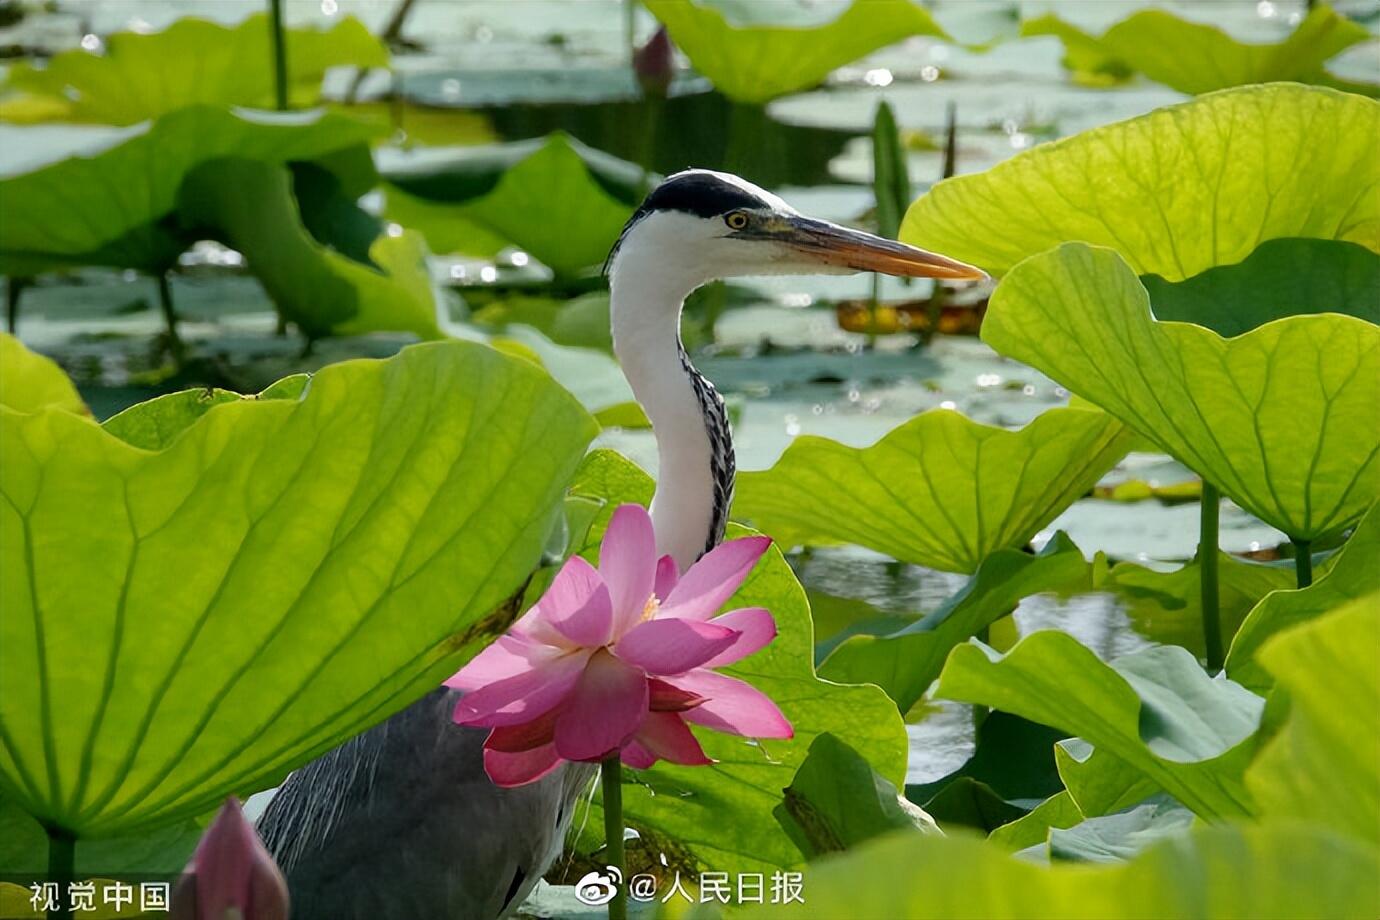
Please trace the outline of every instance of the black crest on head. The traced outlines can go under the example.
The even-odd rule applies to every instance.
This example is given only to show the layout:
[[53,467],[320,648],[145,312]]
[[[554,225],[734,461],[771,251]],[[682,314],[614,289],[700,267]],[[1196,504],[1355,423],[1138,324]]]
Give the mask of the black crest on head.
[[690,214],[703,218],[711,218],[734,210],[762,207],[766,202],[750,191],[716,173],[704,170],[689,170],[669,176],[653,189],[627,221],[605,264],[606,273],[624,239],[636,224],[653,212],[676,211]]

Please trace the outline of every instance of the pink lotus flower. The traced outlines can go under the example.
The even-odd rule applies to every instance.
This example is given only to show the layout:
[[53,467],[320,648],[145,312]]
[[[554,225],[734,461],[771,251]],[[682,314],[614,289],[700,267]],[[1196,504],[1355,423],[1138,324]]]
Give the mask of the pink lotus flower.
[[518,786],[541,778],[563,761],[599,762],[618,751],[625,765],[645,769],[660,759],[689,766],[711,763],[686,723],[756,738],[790,738],[793,729],[773,702],[750,684],[711,670],[737,661],[769,644],[777,632],[771,613],[762,608],[743,608],[714,616],[743,581],[771,542],[763,536],[725,542],[701,558],[681,577],[671,556],[656,557],[652,523],[644,508],[629,503],[616,509],[602,543],[598,570],[580,557],[568,559],[541,600],[506,633],[445,683],[466,692],[452,715],[458,724],[492,728],[485,745],[485,770],[497,786]]
[[185,875],[174,892],[171,908],[171,920],[221,920],[231,916],[248,920],[287,920],[289,913],[288,889],[280,871],[242,811],[238,800],[231,796],[226,802],[199,842]]

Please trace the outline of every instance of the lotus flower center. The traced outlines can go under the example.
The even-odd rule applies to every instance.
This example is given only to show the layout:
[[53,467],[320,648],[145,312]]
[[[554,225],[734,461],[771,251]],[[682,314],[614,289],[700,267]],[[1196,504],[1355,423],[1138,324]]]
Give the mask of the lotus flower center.
[[641,615],[641,621],[645,622],[654,618],[659,609],[660,603],[656,596],[652,594],[647,601]]

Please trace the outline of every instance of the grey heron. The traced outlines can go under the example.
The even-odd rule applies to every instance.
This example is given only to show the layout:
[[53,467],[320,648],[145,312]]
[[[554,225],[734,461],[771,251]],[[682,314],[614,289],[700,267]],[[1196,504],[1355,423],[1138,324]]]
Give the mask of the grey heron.
[[[499,918],[514,912],[560,852],[575,804],[593,776],[594,765],[568,764],[532,785],[500,790],[487,781],[481,762],[486,730],[457,727],[450,720],[457,692],[442,688],[298,771],[285,782],[260,821],[261,833],[289,881],[295,917],[335,920],[405,918]],[[986,277],[978,269],[933,253],[800,214],[778,197],[734,175],[690,169],[661,181],[631,216],[607,261],[614,349],[633,392],[652,424],[660,465],[652,512],[658,554],[670,554],[682,571],[723,538],[734,485],[735,459],[725,404],[716,390],[694,367],[680,339],[680,317],[686,296],[711,280],[746,275],[876,272],[941,279],[974,280]]]

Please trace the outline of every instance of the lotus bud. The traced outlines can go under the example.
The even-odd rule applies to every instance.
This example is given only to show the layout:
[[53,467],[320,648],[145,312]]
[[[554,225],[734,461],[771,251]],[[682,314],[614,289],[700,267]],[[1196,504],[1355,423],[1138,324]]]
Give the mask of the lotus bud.
[[260,840],[253,826],[244,816],[237,798],[230,797],[202,837],[172,900],[171,920],[288,920],[289,904],[287,885],[275,862]]
[[635,51],[633,57],[633,69],[645,95],[666,96],[673,77],[673,47],[665,27],[661,27],[645,45]]

